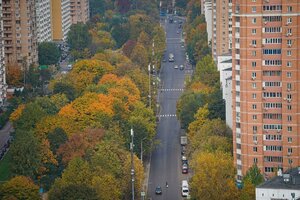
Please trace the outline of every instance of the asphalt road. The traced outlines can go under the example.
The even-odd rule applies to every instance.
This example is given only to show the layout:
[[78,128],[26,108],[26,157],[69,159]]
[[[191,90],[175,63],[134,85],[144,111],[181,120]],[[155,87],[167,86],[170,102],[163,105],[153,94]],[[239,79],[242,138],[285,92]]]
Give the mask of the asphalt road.
[[[148,199],[155,200],[176,200],[183,199],[181,196],[181,181],[187,179],[187,175],[183,175],[181,172],[181,168],[180,141],[179,142],[180,134],[180,125],[176,115],[176,103],[178,99],[183,91],[185,74],[189,71],[186,67],[185,70],[174,69],[174,65],[180,66],[181,64],[185,66],[186,60],[185,51],[184,47],[181,47],[181,33],[182,29],[178,29],[178,19],[176,22],[172,23],[167,22],[162,24],[165,25],[167,37],[167,43],[166,60],[168,57],[169,53],[173,53],[175,58],[175,62],[164,62],[160,74],[162,90],[159,94],[160,111],[159,116],[160,119],[157,130],[157,138],[160,142],[160,143],[153,152],[151,157],[148,187]],[[155,195],[155,189],[158,185],[162,187],[162,195]],[[166,182],[168,182],[168,188],[166,188]],[[181,30],[178,35],[177,30]]]

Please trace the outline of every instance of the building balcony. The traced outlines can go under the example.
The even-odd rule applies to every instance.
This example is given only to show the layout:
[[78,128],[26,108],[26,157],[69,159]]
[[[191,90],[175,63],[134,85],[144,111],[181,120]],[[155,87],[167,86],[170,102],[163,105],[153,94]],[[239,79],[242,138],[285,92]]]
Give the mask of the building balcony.
[[235,33],[235,38],[240,38],[240,33],[236,32]]
[[236,97],[236,102],[240,102],[240,97]]
[[237,171],[237,175],[242,176],[242,170],[238,169]]
[[235,54],[235,59],[240,59],[240,54]]
[[239,154],[241,154],[241,149],[236,149],[236,153]]
[[236,64],[235,66],[235,70],[240,70],[240,65]]
[[236,49],[240,49],[240,43],[235,43],[235,47]]
[[240,112],[240,107],[236,107],[235,111],[236,109],[236,112]]
[[241,133],[241,129],[240,128],[236,128],[236,134],[240,134]]
[[235,22],[235,26],[238,27],[240,27],[240,22]]
[[237,163],[238,165],[242,165],[242,163],[240,159],[237,159]]

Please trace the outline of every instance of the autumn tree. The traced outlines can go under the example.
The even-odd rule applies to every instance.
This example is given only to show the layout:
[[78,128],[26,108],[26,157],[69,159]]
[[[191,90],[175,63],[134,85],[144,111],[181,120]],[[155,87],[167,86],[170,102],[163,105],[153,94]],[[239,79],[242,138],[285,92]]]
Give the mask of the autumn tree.
[[20,67],[19,68],[16,64],[14,65],[7,65],[7,75],[6,80],[8,84],[14,86],[14,87],[18,87],[23,86],[23,74],[24,74]]
[[198,80],[207,85],[213,87],[218,87],[219,85],[219,73],[211,56],[209,55],[207,56],[206,56],[197,63],[195,71],[194,78],[196,80]]
[[33,200],[38,200],[40,199],[39,192],[39,187],[36,185],[34,183],[30,178],[23,176],[16,176],[0,186],[0,199],[9,199],[13,200],[14,199]]
[[91,41],[91,36],[89,32],[88,31],[88,26],[81,23],[77,23],[79,24],[73,24],[71,27],[69,33],[68,31],[67,41],[70,48],[72,50],[82,51],[90,45],[92,40]]
[[227,200],[238,199],[238,192],[236,187],[234,183],[235,171],[233,164],[232,157],[228,154],[221,152],[215,153],[201,153],[194,155],[191,165],[192,170],[194,171],[194,175],[191,179],[190,184],[191,190],[191,194],[192,198],[198,199],[209,200],[216,200],[220,199],[220,195],[222,195],[222,199]]
[[147,51],[145,47],[141,44],[137,43],[132,51],[131,55],[130,56],[131,60],[139,66],[140,68],[145,70],[145,72],[148,68],[149,60]]
[[59,200],[57,199],[72,200],[76,199],[85,200],[96,200],[101,199],[97,194],[95,189],[84,184],[69,184],[71,185],[64,186],[60,188],[56,188],[53,192],[49,193],[49,200]]

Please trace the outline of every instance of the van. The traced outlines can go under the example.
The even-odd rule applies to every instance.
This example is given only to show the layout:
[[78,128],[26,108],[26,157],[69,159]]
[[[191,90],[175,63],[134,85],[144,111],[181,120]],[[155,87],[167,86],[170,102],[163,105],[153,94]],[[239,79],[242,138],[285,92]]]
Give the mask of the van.
[[182,193],[182,197],[185,197],[189,196],[189,188],[188,181],[187,180],[183,180],[182,183],[181,189]]

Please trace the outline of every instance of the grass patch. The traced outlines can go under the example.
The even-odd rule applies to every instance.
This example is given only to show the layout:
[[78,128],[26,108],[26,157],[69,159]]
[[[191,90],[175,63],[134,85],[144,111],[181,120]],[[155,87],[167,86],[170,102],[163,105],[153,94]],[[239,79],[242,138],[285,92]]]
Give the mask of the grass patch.
[[0,162],[0,182],[2,181],[6,181],[10,179],[11,175],[11,173],[10,169],[12,168],[10,166],[11,154],[9,150],[5,155],[3,159]]

